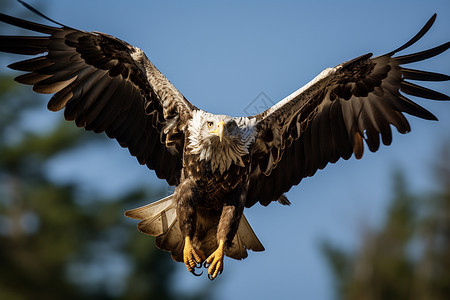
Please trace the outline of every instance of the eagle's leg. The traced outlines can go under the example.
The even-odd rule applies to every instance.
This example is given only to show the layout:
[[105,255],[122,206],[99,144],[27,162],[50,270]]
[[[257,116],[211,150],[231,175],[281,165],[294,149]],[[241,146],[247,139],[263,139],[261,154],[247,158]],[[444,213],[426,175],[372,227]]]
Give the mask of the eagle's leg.
[[201,265],[205,258],[202,252],[194,248],[192,244],[192,239],[195,233],[196,219],[196,215],[194,207],[194,194],[192,190],[193,180],[187,179],[176,188],[175,197],[177,197],[177,214],[182,235],[184,237],[183,260],[189,272],[193,273],[195,276],[194,270],[196,266]]
[[228,200],[223,207],[217,230],[217,234],[218,248],[204,261],[209,265],[208,270],[208,276],[212,281],[223,272],[223,262],[225,254],[225,248],[230,247],[239,226],[240,220],[243,214],[246,193],[242,192],[242,189],[238,189],[229,194]]

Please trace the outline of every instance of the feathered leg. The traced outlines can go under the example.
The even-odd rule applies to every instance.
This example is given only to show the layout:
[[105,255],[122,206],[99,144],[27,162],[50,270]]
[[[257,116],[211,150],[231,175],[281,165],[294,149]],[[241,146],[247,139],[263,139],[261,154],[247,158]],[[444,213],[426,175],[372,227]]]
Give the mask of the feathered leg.
[[192,240],[194,236],[196,227],[196,215],[194,203],[194,194],[193,189],[195,182],[191,179],[187,179],[176,188],[175,195],[177,202],[177,212],[181,233],[184,238],[183,260],[189,272],[197,275],[194,271],[196,266],[202,264],[205,258],[202,252],[192,246]]
[[224,204],[218,226],[217,233],[218,248],[206,259],[206,265],[209,265],[208,270],[208,276],[212,281],[223,272],[223,261],[225,254],[225,248],[230,248],[239,226],[241,218],[243,214],[246,193],[243,188],[238,188],[225,198],[230,199]]

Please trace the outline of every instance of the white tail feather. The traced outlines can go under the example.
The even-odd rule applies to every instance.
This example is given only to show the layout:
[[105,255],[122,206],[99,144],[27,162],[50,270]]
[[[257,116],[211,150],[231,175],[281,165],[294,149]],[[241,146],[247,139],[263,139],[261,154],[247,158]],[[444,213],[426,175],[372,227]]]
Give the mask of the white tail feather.
[[182,253],[182,249],[184,241],[181,232],[179,228],[176,210],[176,204],[173,198],[173,194],[162,199],[150,204],[134,209],[126,211],[125,216],[135,219],[142,220],[137,226],[139,231],[152,236],[156,236],[156,244],[158,248],[171,252],[174,260],[179,261],[183,261]]
[[125,216],[129,217],[130,218],[141,220],[149,218],[151,218],[165,209],[171,206],[177,204],[172,201],[173,195],[173,194],[150,204],[144,206],[129,210],[125,212]]
[[173,200],[173,194],[160,200],[150,204],[135,209],[129,210],[125,212],[125,216],[135,219],[142,220],[138,225],[138,229],[142,232],[149,235],[156,236],[166,233],[173,225],[176,220],[176,205]]

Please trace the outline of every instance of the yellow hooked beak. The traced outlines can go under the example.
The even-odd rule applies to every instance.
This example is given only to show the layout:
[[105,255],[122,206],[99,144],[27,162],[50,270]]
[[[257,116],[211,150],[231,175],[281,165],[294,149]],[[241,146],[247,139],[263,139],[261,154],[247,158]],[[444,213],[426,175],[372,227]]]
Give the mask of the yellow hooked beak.
[[210,133],[218,136],[220,141],[221,142],[222,142],[223,136],[223,132],[225,123],[224,121],[220,121],[218,124],[216,129],[209,132]]

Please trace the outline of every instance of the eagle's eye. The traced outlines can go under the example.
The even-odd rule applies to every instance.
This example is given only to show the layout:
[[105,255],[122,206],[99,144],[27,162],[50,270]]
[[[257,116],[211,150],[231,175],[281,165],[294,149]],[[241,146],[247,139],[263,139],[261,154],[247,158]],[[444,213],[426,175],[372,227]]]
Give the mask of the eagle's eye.
[[208,128],[211,129],[213,128],[214,122],[210,121],[208,121],[207,124]]

